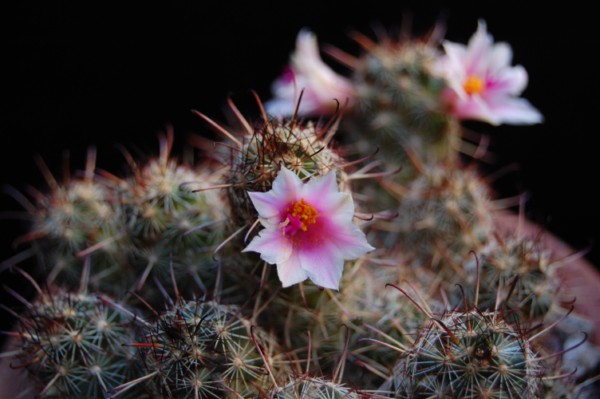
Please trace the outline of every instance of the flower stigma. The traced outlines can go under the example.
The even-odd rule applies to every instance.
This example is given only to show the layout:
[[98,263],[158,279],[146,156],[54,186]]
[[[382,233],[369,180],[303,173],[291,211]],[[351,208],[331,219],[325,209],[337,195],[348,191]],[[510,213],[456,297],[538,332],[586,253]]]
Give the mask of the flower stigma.
[[484,81],[479,77],[475,75],[468,76],[463,85],[464,90],[468,95],[481,94],[484,89]]
[[281,224],[284,230],[284,234],[287,235],[293,236],[300,230],[304,232],[308,231],[308,226],[316,223],[316,220],[319,216],[318,211],[313,206],[306,202],[304,198],[299,201],[294,201],[286,208],[285,212],[287,213],[286,218]]

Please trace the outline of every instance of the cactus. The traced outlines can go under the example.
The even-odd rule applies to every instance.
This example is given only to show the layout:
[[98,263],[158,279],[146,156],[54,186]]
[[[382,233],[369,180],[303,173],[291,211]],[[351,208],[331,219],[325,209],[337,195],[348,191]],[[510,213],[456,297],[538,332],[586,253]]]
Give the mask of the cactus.
[[[181,298],[160,314],[155,322],[145,322],[145,327],[139,341],[131,345],[139,348],[143,354],[142,366],[145,371],[143,379],[146,384],[140,389],[149,391],[153,397],[169,398],[216,397],[251,397],[257,395],[257,389],[269,383],[267,369],[262,360],[278,354],[276,342],[264,331],[251,325],[250,321],[244,317],[238,307],[219,304],[215,301],[185,300]],[[122,385],[116,389],[117,393],[136,387],[140,379]]]
[[351,78],[356,90],[356,104],[342,125],[348,132],[350,140],[357,140],[361,153],[369,153],[376,147],[381,150],[382,158],[389,167],[404,166],[398,178],[402,181],[413,177],[419,174],[411,166],[406,152],[407,148],[427,163],[444,162],[457,162],[461,131],[457,120],[448,115],[441,101],[441,94],[445,87],[445,81],[434,71],[439,54],[439,40],[438,33],[434,29],[430,35],[420,38],[406,38],[398,41],[387,36],[376,43],[364,35],[356,34],[355,38],[365,51],[353,62]]
[[[284,167],[304,182],[333,172],[340,191],[349,191],[351,176],[344,171],[345,161],[335,148],[332,138],[335,134],[338,122],[334,119],[323,126],[310,122],[304,122],[291,118],[281,118],[270,120],[264,118],[251,129],[249,123],[243,119],[246,130],[238,144],[240,148],[223,157],[222,161],[230,171],[227,179],[229,187],[228,193],[232,206],[235,210],[234,227],[256,225],[258,215],[247,194],[271,191],[273,182]],[[236,301],[238,296],[243,301],[254,300],[255,318],[260,324],[271,326],[294,347],[303,347],[306,343],[302,334],[296,337],[288,331],[311,329],[320,322],[319,309],[331,300],[323,290],[310,285],[281,290],[281,284],[270,271],[251,256],[223,256],[224,285],[236,288],[222,297],[227,301]],[[256,236],[251,228],[245,239]],[[230,243],[230,247],[242,246],[238,243]],[[229,139],[235,142],[234,136],[227,135]]]
[[[510,66],[505,46],[495,47],[482,20],[468,46],[443,41],[436,28],[427,37],[371,40],[365,35],[353,35],[363,49],[356,58],[331,50],[351,68],[348,79],[335,73],[320,59],[315,36],[303,29],[286,78],[277,81],[277,98],[263,105],[258,96],[259,116],[244,115],[228,100],[240,127],[223,127],[200,112],[194,112],[225,138],[223,144],[197,161],[173,155],[173,131],[160,136],[159,156],[136,159],[124,151],[129,168],[125,174],[96,169],[95,152],[90,150],[85,170],[58,182],[43,165],[49,192],[32,191],[35,205],[19,196],[31,219],[31,228],[19,241],[28,242],[40,263],[33,281],[38,295],[20,315],[18,361],[40,385],[40,397],[264,398],[275,399],[392,397],[497,398],[571,398],[594,394],[594,361],[575,377],[561,356],[573,349],[574,331],[555,326],[577,320],[566,309],[554,271],[565,262],[555,260],[543,241],[498,230],[495,218],[499,207],[489,182],[479,175],[476,162],[464,163],[468,154],[462,120],[523,124],[540,123],[542,114],[518,95],[525,81],[522,69]],[[299,352],[318,364],[318,371],[310,371],[311,360],[300,370]],[[40,289],[37,280],[62,288]],[[201,151],[207,149],[204,139],[193,139]]]
[[343,383],[345,371],[344,365],[348,347],[345,348],[341,358],[332,368],[328,375],[323,375],[323,358],[311,358],[312,339],[309,333],[307,357],[304,359],[300,358],[302,351],[295,351],[288,355],[292,357],[288,360],[289,370],[278,379],[273,379],[273,387],[264,395],[264,399],[307,399],[312,398],[319,399],[334,398],[339,399],[346,398],[355,399],[372,397],[369,392],[356,388],[356,381],[349,383]]
[[425,325],[417,337],[413,347],[406,349],[394,369],[392,377],[382,386],[382,390],[391,392],[397,398],[451,397],[462,398],[501,397],[513,397],[534,398],[539,396],[541,377],[544,373],[537,356],[530,343],[519,327],[508,323],[498,314],[492,311],[483,312],[476,309],[464,311],[455,311],[444,314]]
[[[397,352],[398,358],[388,378],[381,386],[379,391],[397,398],[449,397],[458,398],[518,397],[528,398],[551,397],[561,390],[566,391],[573,386],[568,374],[561,374],[560,356],[582,344],[585,340],[555,353],[546,338],[567,315],[558,320],[543,327],[499,305],[503,295],[498,295],[497,301],[492,308],[482,307],[478,302],[478,290],[474,293],[475,301],[470,304],[465,296],[463,305],[440,312],[433,311],[424,297],[417,290],[414,298],[399,286],[393,286],[408,298],[420,312],[427,316],[427,320],[417,329],[412,342],[391,341],[387,335],[383,341],[373,340]],[[478,279],[476,290],[482,285]]]
[[[221,178],[218,171],[212,169],[209,164],[198,164],[182,162],[171,156],[173,137],[172,133],[162,137],[159,157],[145,162],[141,165],[132,164],[133,174],[120,181],[117,187],[126,187],[120,189],[119,195],[128,241],[133,244],[126,251],[131,266],[130,279],[135,281],[135,289],[139,291],[144,285],[150,274],[162,279],[169,278],[170,265],[181,282],[178,289],[208,290],[214,283],[216,265],[213,256],[213,251],[224,238],[229,209],[220,192],[215,190],[206,190]],[[183,284],[189,280],[191,284]]]
[[35,300],[27,306],[27,310],[19,316],[19,325],[17,333],[20,340],[19,352],[15,356],[14,367],[25,367],[38,385],[36,397],[51,398],[105,398],[111,389],[128,380],[137,377],[135,363],[135,353],[133,349],[122,345],[135,338],[135,326],[131,318],[112,306],[112,300],[104,299],[102,295],[82,290],[75,292],[55,287],[43,292],[38,286],[39,292]]
[[433,164],[424,168],[421,175],[396,193],[399,203],[398,213],[399,217],[391,221],[391,230],[397,230],[397,236],[390,233],[387,237],[388,243],[397,237],[401,249],[408,257],[413,257],[413,265],[417,267],[431,267],[441,273],[456,273],[464,279],[465,274],[461,266],[471,251],[479,252],[493,232],[492,214],[495,209],[491,198],[489,187],[478,175],[476,171],[468,169],[455,169],[446,164]]
[[355,392],[351,389],[341,384],[337,384],[333,382],[318,378],[310,377],[301,377],[291,381],[285,385],[277,388],[271,391],[268,396],[269,399],[357,399],[361,398],[360,394]]
[[79,280],[85,258],[90,257],[90,286],[107,293],[120,294],[127,290],[140,290],[150,276],[167,277],[171,263],[178,276],[190,276],[187,288],[207,291],[214,283],[216,265],[212,251],[224,238],[225,222],[229,212],[218,191],[202,189],[212,186],[211,182],[220,178],[207,164],[194,165],[181,162],[170,155],[173,141],[173,133],[160,137],[160,155],[139,165],[128,155],[132,168],[131,174],[122,178],[105,171],[95,172],[95,152],[90,152],[84,175],[70,178],[61,184],[50,178],[51,190],[46,194],[39,193],[37,206],[28,207],[33,224],[30,232],[25,239],[32,240],[40,261],[40,267],[48,282],[58,282],[74,287]]
[[[83,266],[86,252],[89,248],[100,247],[94,254],[94,272],[113,270],[115,265],[124,261],[121,244],[124,236],[121,209],[115,201],[111,187],[95,179],[94,173],[96,154],[94,150],[89,150],[85,171],[82,175],[67,176],[63,182],[58,182],[42,162],[41,165],[51,190],[47,193],[37,192],[33,195],[37,203],[26,206],[31,220],[30,232],[21,240],[31,241],[39,260],[39,271],[50,284],[57,281],[74,287],[78,284]],[[93,276],[91,285],[95,285]]]
[[533,321],[542,321],[552,306],[556,304],[555,298],[560,294],[560,284],[554,273],[555,269],[561,266],[561,262],[553,261],[551,252],[534,238],[522,237],[509,237],[505,240],[499,239],[492,240],[478,252],[476,258],[465,263],[465,272],[470,278],[466,279],[468,286],[474,288],[475,280],[475,268],[480,267],[482,279],[479,291],[479,304],[484,308],[492,308],[497,300],[497,293],[498,287],[513,288],[507,298],[500,298],[502,306],[520,314],[522,319]]

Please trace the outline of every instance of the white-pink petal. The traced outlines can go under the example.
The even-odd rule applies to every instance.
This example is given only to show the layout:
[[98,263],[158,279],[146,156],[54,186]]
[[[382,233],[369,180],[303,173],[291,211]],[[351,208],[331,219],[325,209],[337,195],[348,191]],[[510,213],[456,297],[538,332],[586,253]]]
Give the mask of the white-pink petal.
[[481,73],[481,66],[487,63],[486,57],[488,56],[494,39],[489,35],[487,33],[486,25],[484,21],[480,20],[478,24],[478,28],[475,34],[470,39],[466,50],[464,62],[467,70],[467,74]]
[[330,242],[346,260],[355,259],[375,249],[367,242],[365,234],[354,224],[351,224],[338,229],[331,236]]
[[281,199],[276,196],[271,192],[247,192],[264,225],[266,223],[277,223],[279,221],[271,222],[274,218],[278,218],[281,212],[281,208],[282,204]]
[[258,214],[262,225],[266,227],[270,225],[278,226],[281,221],[279,219],[282,212],[292,201],[296,201],[299,197],[303,184],[296,174],[282,166],[282,168],[272,183],[272,189],[267,192],[247,192]]
[[270,264],[281,264],[289,261],[292,255],[293,249],[291,244],[281,233],[281,229],[269,228],[265,228],[259,232],[257,236],[253,238],[247,247],[242,250],[242,252],[259,252],[261,259]]
[[311,250],[303,251],[298,254],[303,269],[311,280],[320,287],[338,290],[344,266],[344,260],[337,250],[333,250],[328,246],[315,247]]
[[514,96],[520,95],[526,87],[528,83],[528,75],[526,71],[522,66],[518,65],[511,68],[506,68],[496,74],[492,83],[493,85],[494,91]]
[[500,120],[504,123],[521,124],[534,124],[543,122],[544,119],[542,114],[525,99],[519,98],[505,98],[495,102],[493,101],[489,103],[490,112],[492,113]]
[[315,207],[322,215],[326,215],[330,218],[338,218],[342,217],[347,221],[351,221],[354,211],[354,205],[350,194],[341,192],[339,190],[335,172],[331,172],[323,176],[314,177],[305,184],[302,193],[302,198]]
[[477,95],[470,96],[463,92],[462,90],[463,96],[459,98],[456,92],[448,93],[448,101],[452,103],[453,109],[452,111],[455,116],[460,119],[474,119],[484,121],[494,125],[500,124],[500,119],[495,116],[491,111],[487,102],[481,96]]
[[303,267],[298,253],[294,253],[284,262],[277,263],[277,270],[278,276],[284,288],[297,284],[307,279],[309,276],[305,269]]
[[289,201],[297,199],[303,188],[303,183],[296,174],[288,169],[284,166],[282,166],[272,184],[272,188],[268,193],[279,200],[282,205],[289,203]]
[[487,60],[487,68],[489,71],[489,73],[495,74],[500,72],[503,68],[509,67],[512,61],[512,50],[510,46],[506,43],[496,43],[491,50]]
[[341,192],[334,196],[330,196],[328,203],[323,205],[325,211],[329,215],[329,219],[334,223],[341,225],[347,224],[351,224],[355,211],[354,203],[350,194]]
[[463,66],[463,61],[466,57],[466,48],[464,45],[447,41],[443,42],[443,47],[447,58],[443,59],[456,69],[464,70]]

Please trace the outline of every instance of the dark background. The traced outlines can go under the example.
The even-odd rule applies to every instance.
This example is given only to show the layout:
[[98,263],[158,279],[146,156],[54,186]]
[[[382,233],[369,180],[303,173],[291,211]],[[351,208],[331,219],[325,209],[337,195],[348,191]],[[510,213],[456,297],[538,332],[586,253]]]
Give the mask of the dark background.
[[[441,20],[446,24],[446,39],[465,43],[476,29],[478,17],[486,20],[494,39],[512,44],[515,64],[522,64],[529,71],[530,83],[524,94],[545,116],[545,123],[534,126],[474,126],[478,131],[489,135],[497,162],[486,167],[491,172],[513,164],[519,167],[496,181],[495,187],[502,198],[528,192],[527,215],[577,249],[589,248],[588,259],[600,266],[598,170],[600,164],[597,146],[600,82],[598,63],[594,61],[600,41],[595,13],[574,3],[558,8],[525,8],[525,2],[463,2],[457,7],[444,2],[404,1],[289,2],[240,4],[197,0],[172,2],[168,5],[87,3],[84,7],[77,2],[22,2],[2,11],[0,94],[3,104],[0,109],[0,183],[24,191],[28,185],[45,190],[45,182],[33,158],[41,156],[60,180],[63,152],[69,149],[72,169],[83,168],[86,149],[93,144],[98,150],[98,166],[117,173],[125,163],[116,143],[156,153],[158,146],[156,135],[170,123],[175,129],[176,149],[184,145],[187,133],[209,134],[210,130],[190,110],[197,109],[217,120],[222,120],[225,101],[229,94],[242,105],[251,103],[250,90],[254,90],[265,100],[270,97],[269,87],[287,61],[300,27],[310,27],[322,43],[330,43],[350,52],[358,50],[348,34],[353,29],[371,36],[378,25],[393,33],[412,22],[412,32],[419,35]],[[25,248],[12,246],[12,241],[23,232],[21,224],[6,215],[23,208],[8,195],[0,193],[1,230],[0,255],[4,260]],[[11,272],[0,274],[0,284],[26,290]],[[16,303],[0,288],[0,300],[11,307]],[[11,324],[7,313],[0,313],[4,330]],[[249,105],[246,115],[255,115],[256,108]]]

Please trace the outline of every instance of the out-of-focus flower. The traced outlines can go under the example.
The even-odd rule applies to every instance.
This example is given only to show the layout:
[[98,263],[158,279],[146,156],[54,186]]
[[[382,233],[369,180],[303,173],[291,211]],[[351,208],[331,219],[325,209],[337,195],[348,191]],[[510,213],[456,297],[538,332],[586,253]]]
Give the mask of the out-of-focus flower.
[[301,91],[303,91],[298,113],[302,115],[324,115],[333,113],[339,105],[344,106],[347,100],[351,102],[354,95],[354,90],[350,81],[335,72],[323,62],[320,56],[316,36],[307,29],[302,29],[297,36],[295,52],[291,56],[290,63],[286,68],[284,72],[272,85],[272,91],[274,98],[265,104],[266,110],[269,114],[277,116],[289,116],[293,114],[300,96]]
[[354,213],[354,204],[350,194],[339,191],[334,171],[319,177],[314,177],[305,183],[294,173],[283,166],[274,181],[271,190],[267,192],[249,192],[250,197],[259,215],[260,221],[264,227],[243,251],[258,252],[263,260],[270,264],[276,264],[278,275],[284,288],[299,283],[309,278],[318,286],[338,290],[345,260],[355,259],[374,249],[367,241],[365,235],[352,221]]
[[504,123],[511,124],[531,124],[543,122],[542,114],[526,100],[519,97],[528,84],[528,76],[526,70],[520,65],[510,66],[512,59],[512,49],[508,44],[502,42],[494,44],[492,36],[487,33],[485,22],[480,20],[478,24],[478,29],[470,39],[467,46],[447,41],[443,45],[446,53],[438,65],[440,74],[446,78],[448,87],[443,96],[443,101],[449,105],[451,113],[460,119],[471,119],[484,121],[496,125]]

